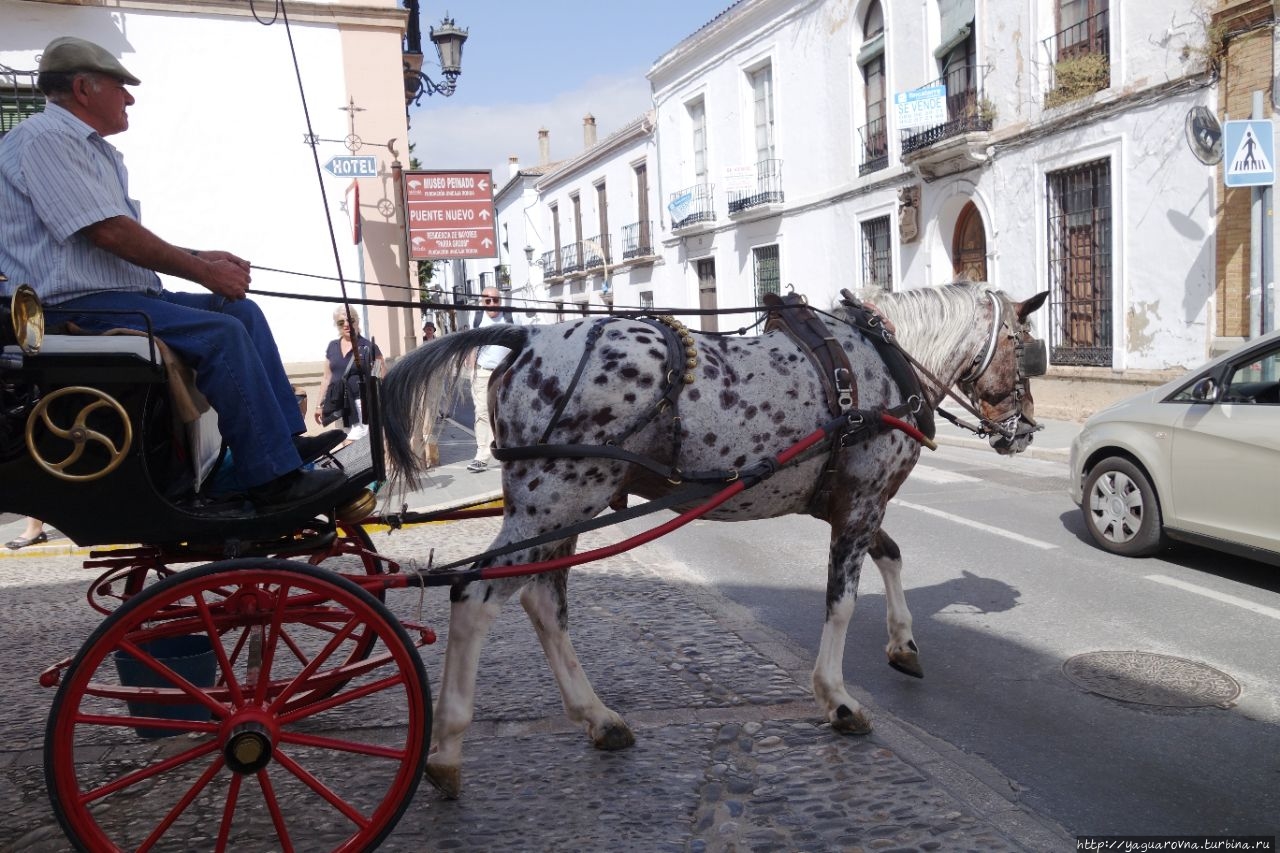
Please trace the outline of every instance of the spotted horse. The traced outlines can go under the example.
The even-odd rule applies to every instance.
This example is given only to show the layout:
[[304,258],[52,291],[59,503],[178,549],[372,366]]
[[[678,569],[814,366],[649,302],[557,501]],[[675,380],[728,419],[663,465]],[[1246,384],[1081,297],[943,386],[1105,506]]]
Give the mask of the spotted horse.
[[[505,502],[501,531],[476,566],[519,566],[575,553],[578,532],[617,515],[655,504],[679,511],[697,505],[711,484],[748,476],[758,483],[707,512],[709,520],[738,521],[804,513],[826,520],[831,528],[825,619],[811,684],[821,713],[837,733],[869,733],[871,719],[843,684],[843,652],[864,556],[869,553],[886,578],[890,663],[919,675],[918,656],[900,580],[901,561],[897,546],[881,529],[887,506],[919,458],[921,444],[910,435],[957,385],[996,452],[1007,455],[1026,449],[1036,428],[1027,376],[1043,374],[1044,344],[1031,336],[1027,317],[1044,302],[1046,292],[1019,303],[983,284],[959,283],[879,296],[873,313],[848,295],[829,312],[810,311],[819,343],[805,345],[784,323],[756,337],[725,337],[688,331],[673,318],[610,316],[539,326],[494,325],[446,336],[408,353],[388,372],[382,391],[388,452],[398,476],[412,485],[424,461],[413,452],[413,432],[456,385],[468,354],[478,346],[497,345],[511,349],[489,387]],[[589,682],[568,636],[567,569],[452,586],[448,640],[436,707],[427,777],[448,798],[460,794],[462,739],[471,720],[480,646],[505,601],[517,590],[557,680],[568,717],[584,726],[594,746],[608,750],[631,747],[635,737],[620,715],[602,703]],[[786,449],[825,426],[831,438],[781,466]],[[905,378],[886,352],[909,352],[916,369]],[[624,511],[628,494],[649,500]],[[904,429],[881,429],[896,420]]]

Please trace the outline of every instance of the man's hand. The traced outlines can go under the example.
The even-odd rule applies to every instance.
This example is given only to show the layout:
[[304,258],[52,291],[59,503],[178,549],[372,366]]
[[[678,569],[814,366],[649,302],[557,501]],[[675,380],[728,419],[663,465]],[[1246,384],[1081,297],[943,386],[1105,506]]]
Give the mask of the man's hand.
[[199,283],[214,293],[236,301],[245,298],[251,281],[249,262],[229,252],[218,250],[192,252],[195,257],[204,262],[207,269],[205,275],[198,279]]

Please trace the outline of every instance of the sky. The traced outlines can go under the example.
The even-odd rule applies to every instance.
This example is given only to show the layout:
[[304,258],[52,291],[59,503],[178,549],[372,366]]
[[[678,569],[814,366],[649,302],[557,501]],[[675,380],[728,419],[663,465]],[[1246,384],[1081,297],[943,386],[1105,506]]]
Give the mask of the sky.
[[452,97],[424,96],[420,106],[411,108],[412,151],[423,169],[493,169],[497,188],[507,181],[509,155],[518,155],[522,166],[538,165],[538,129],[548,127],[552,162],[583,151],[582,119],[589,112],[596,118],[598,139],[602,140],[644,113],[651,105],[649,82],[644,76],[654,61],[729,7],[734,0],[548,0],[528,4],[505,0],[456,0],[450,5],[422,2],[423,71],[434,80],[440,80],[434,45],[429,42],[429,27],[438,24],[445,11],[470,33],[464,48],[457,90]]

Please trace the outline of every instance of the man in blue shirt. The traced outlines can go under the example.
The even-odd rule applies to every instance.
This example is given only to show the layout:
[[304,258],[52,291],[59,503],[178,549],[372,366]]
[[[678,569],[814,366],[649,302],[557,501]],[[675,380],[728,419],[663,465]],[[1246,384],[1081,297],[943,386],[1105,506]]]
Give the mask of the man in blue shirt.
[[[269,511],[312,499],[344,482],[341,473],[330,470],[303,471],[300,466],[330,450],[344,438],[341,429],[309,438],[268,324],[259,307],[245,298],[250,284],[250,263],[225,250],[188,250],[166,242],[141,224],[138,204],[128,196],[128,177],[120,152],[104,138],[128,129],[127,109],[136,100],[125,86],[141,83],[112,54],[94,43],[64,36],[49,43],[40,59],[38,85],[48,100],[45,111],[24,120],[0,141],[0,266],[10,278],[0,291],[7,298],[18,283],[29,283],[40,296],[51,322],[72,322],[92,333],[120,327],[146,329],[145,314],[155,334],[196,369],[196,384],[218,414],[219,428],[233,453],[240,482],[259,511]],[[157,272],[177,276],[204,286],[208,294],[164,291]],[[93,314],[104,309],[137,313]]]

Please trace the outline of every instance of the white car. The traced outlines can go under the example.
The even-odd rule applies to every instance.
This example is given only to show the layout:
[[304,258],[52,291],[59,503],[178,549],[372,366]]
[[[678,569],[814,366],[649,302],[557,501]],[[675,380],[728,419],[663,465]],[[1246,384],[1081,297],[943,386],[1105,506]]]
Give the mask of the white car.
[[1280,566],[1280,332],[1273,332],[1250,342],[1179,379],[1116,404],[1090,417],[1070,448],[1069,494],[1082,511],[1089,534],[1102,549],[1125,556],[1147,556],[1156,552],[1170,539],[1185,541]]

